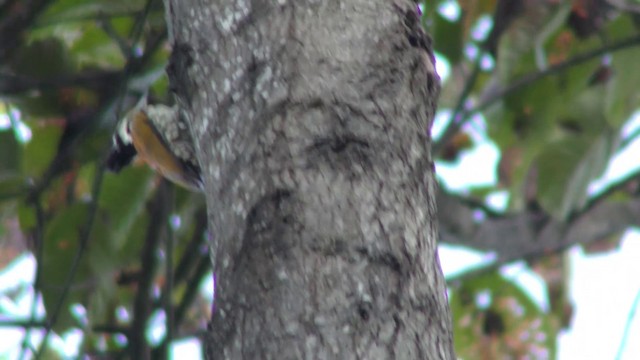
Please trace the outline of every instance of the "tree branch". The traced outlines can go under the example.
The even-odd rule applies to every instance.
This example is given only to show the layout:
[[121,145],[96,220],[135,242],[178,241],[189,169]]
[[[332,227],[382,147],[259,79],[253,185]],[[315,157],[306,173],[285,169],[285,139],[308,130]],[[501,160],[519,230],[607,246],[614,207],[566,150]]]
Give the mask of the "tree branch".
[[[32,205],[36,214],[36,226],[32,233],[34,253],[36,260],[36,272],[33,286],[34,292],[34,297],[30,311],[30,321],[35,322],[38,305],[37,296],[39,294],[41,286],[42,276],[41,266],[43,257],[45,222],[44,212],[42,206],[40,197],[32,200]],[[32,347],[29,341],[30,335],[30,328],[26,329],[19,358],[23,360],[26,356],[26,351]]]
[[188,244],[174,272],[174,279],[175,283],[179,283],[187,279],[192,270],[196,265],[194,260],[198,258],[204,245],[206,248],[206,240],[202,233],[206,230],[207,225],[206,210],[204,209],[199,209],[195,215],[195,220],[194,231]]
[[466,120],[467,109],[465,108],[467,100],[473,89],[481,69],[480,66],[480,62],[484,52],[481,52],[473,63],[473,69],[466,81],[464,87],[459,96],[454,110],[449,118],[448,124],[441,137],[433,145],[433,153],[437,156],[443,148],[459,130]]
[[447,142],[468,120],[472,114],[484,110],[510,93],[525,87],[545,77],[559,73],[573,66],[581,64],[608,53],[623,50],[636,45],[640,44],[640,35],[636,35],[631,37],[611,43],[600,48],[577,55],[563,62],[554,65],[540,71],[536,71],[525,75],[515,80],[508,85],[494,92],[474,107],[466,108],[461,105],[465,104],[467,97],[471,92],[467,90],[475,83],[476,72],[472,73],[458,101],[458,104],[442,136],[434,147],[435,155]]
[[[167,346],[173,340],[174,330],[174,315],[172,298],[174,286],[173,272],[174,262],[173,262],[175,243],[175,234],[171,225],[163,226],[165,232],[164,247],[165,251],[164,258],[164,272],[165,282],[162,291],[162,295],[160,300],[165,314],[165,335],[163,340],[158,347],[155,348],[152,353],[152,358],[157,359],[163,359],[167,358]],[[175,207],[175,188],[171,186],[165,186],[165,199],[167,203],[167,208],[168,212],[164,222],[169,222],[169,216]]]
[[0,73],[0,92],[4,95],[15,95],[29,91],[36,90],[42,91],[47,90],[57,89],[61,87],[86,87],[92,89],[103,89],[117,83],[123,76],[123,71],[112,71],[107,70],[103,71],[89,71],[78,74],[56,76],[44,79],[40,78],[34,78],[26,76],[6,73]]
[[520,213],[488,218],[480,223],[474,216],[475,210],[459,199],[441,191],[438,200],[441,242],[445,243],[461,245],[478,250],[495,253],[496,261],[481,269],[474,269],[464,276],[496,268],[506,263],[520,259],[532,260],[546,254],[561,251],[577,244],[587,244],[621,232],[632,226],[640,226],[640,198],[636,197],[624,202],[607,202],[612,194],[637,178],[640,173],[636,172],[613,184],[599,195],[593,198],[585,208],[574,216],[569,223],[556,220],[545,214],[528,210]]
[[511,92],[516,91],[529,85],[545,77],[559,73],[573,66],[587,62],[605,54],[622,50],[640,44],[640,35],[635,35],[622,40],[617,41],[597,49],[580,54],[540,71],[533,72],[525,75],[517,79],[507,86],[499,90],[491,96],[487,98],[471,109],[464,114],[465,119],[471,114],[485,109]]
[[593,208],[609,198],[613,194],[625,188],[631,183],[636,180],[640,179],[640,168],[629,174],[623,178],[609,185],[605,190],[589,199],[587,203],[583,209],[574,213],[570,217],[570,219],[574,219],[578,218],[584,214],[589,212]]
[[157,252],[161,240],[165,234],[165,229],[170,210],[168,206],[169,202],[167,192],[169,184],[164,179],[149,207],[149,222],[146,234],[144,245],[141,251],[141,268],[142,270],[134,303],[132,324],[128,334],[128,353],[131,359],[145,359],[148,355],[148,346],[145,337],[145,332],[148,318],[150,314],[152,307],[151,291],[153,283],[153,279],[158,265]]
[[104,174],[104,167],[98,167],[93,184],[92,191],[92,196],[87,211],[87,220],[82,229],[78,239],[78,249],[74,257],[68,273],[67,278],[62,288],[60,296],[52,311],[48,315],[49,319],[47,323],[41,345],[34,357],[37,360],[44,354],[48,344],[48,338],[52,329],[55,325],[63,305],[65,304],[66,298],[77,273],[78,268],[86,250],[89,241],[98,207],[98,196],[101,187]]
[[2,7],[3,12],[0,12],[4,15],[0,20],[0,64],[5,64],[7,60],[20,45],[23,38],[23,32],[31,26],[37,17],[53,1],[49,0],[25,0],[23,1],[10,1]]

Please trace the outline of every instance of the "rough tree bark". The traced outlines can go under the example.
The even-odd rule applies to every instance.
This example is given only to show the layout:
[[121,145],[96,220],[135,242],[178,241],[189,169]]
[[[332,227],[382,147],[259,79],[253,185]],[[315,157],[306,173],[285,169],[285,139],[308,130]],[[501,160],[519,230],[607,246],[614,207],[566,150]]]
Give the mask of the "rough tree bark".
[[452,334],[445,285],[437,257],[434,166],[431,158],[429,130],[440,86],[428,39],[420,27],[415,2],[406,0],[298,0],[294,1],[238,0],[166,0],[167,12],[172,31],[173,53],[168,70],[172,86],[191,123],[200,162],[204,172],[216,286],[215,309],[207,342],[209,358],[248,359],[453,359]]

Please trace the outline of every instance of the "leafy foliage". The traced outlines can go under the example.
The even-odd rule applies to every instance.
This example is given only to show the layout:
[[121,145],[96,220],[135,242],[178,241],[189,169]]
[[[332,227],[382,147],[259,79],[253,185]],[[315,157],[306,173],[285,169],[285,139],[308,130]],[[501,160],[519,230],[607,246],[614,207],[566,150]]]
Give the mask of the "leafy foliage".
[[[553,222],[566,229],[598,203],[630,201],[637,193],[637,169],[625,180],[605,191],[594,194],[590,189],[593,181],[601,176],[616,154],[635,139],[636,132],[629,138],[622,129],[639,106],[637,60],[640,55],[640,32],[637,12],[626,8],[617,8],[606,2],[577,0],[555,1],[462,0],[426,2],[424,24],[434,36],[435,49],[449,66],[449,76],[444,80],[439,111],[451,113],[435,146],[437,160],[454,163],[473,146],[465,140],[486,136],[499,151],[501,158],[497,168],[498,182],[460,195],[473,208],[494,219],[509,219],[525,214],[538,219],[533,231],[542,231],[544,225]],[[567,300],[566,259],[551,253],[554,261],[549,261],[546,252],[526,253],[534,268],[547,283],[549,310],[543,310],[533,305],[524,292],[498,274],[499,260],[483,272],[473,271],[450,280],[451,302],[454,318],[456,350],[462,358],[554,358],[556,334],[569,324],[571,304]],[[488,195],[505,190],[509,200],[505,209],[496,213],[487,208]],[[617,245],[620,233],[606,235],[607,246],[595,247],[605,251]],[[476,301],[480,296],[491,299],[481,307]],[[546,335],[540,342],[531,335],[540,331]],[[509,239],[505,237],[503,246],[508,247]],[[459,240],[473,247],[474,242]]]
[[451,307],[454,317],[455,346],[460,357],[467,358],[482,358],[491,359],[500,358],[505,355],[510,358],[521,358],[529,356],[541,359],[548,359],[551,354],[555,353],[556,345],[556,335],[559,329],[558,322],[541,309],[518,287],[495,273],[480,275],[456,287],[451,298]]
[[[170,336],[183,337],[204,330],[202,320],[187,316],[190,311],[209,312],[201,306],[207,302],[197,290],[209,270],[205,235],[204,204],[199,195],[174,190],[139,164],[116,175],[104,173],[104,160],[117,119],[150,88],[152,98],[167,102],[167,80],[161,78],[169,54],[162,5],[160,1],[95,1],[59,0],[25,18],[20,47],[0,50],[7,57],[0,67],[0,114],[8,114],[9,126],[0,131],[0,217],[2,224],[19,223],[23,241],[35,255],[38,264],[34,288],[42,296],[46,317],[39,317],[35,308],[25,326],[45,329],[47,333],[61,335],[75,327],[84,333],[80,352],[106,354],[126,351],[133,359],[150,347],[144,340],[148,318],[154,310],[163,310],[173,318]],[[50,359],[57,350],[47,348],[48,341],[32,344],[28,334],[22,352]],[[10,1],[2,5],[0,24],[12,21],[22,9],[20,2]],[[167,336],[154,351],[161,355],[172,338]],[[121,341],[122,335],[130,339],[141,339],[133,350],[132,341]],[[3,241],[2,253],[8,253],[8,242]],[[2,237],[7,238],[14,233],[5,232]]]

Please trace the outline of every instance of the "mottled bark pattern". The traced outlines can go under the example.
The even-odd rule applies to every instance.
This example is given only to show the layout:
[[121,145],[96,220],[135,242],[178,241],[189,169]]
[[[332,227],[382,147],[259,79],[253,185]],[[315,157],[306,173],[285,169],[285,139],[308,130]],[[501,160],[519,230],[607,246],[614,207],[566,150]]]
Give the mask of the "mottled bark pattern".
[[205,182],[210,227],[213,235],[212,254],[217,281],[215,311],[208,340],[208,357],[216,359],[453,359],[452,336],[444,283],[436,252],[435,186],[428,134],[440,85],[412,1],[365,0],[227,1],[168,0],[167,5],[175,43],[168,75],[192,125]]

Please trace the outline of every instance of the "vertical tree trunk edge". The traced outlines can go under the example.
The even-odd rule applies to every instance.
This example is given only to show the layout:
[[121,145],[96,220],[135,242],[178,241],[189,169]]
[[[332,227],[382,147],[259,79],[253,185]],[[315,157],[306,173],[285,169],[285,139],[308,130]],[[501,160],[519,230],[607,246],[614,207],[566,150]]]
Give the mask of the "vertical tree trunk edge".
[[217,281],[216,305],[207,342],[208,359],[454,359],[451,318],[437,252],[436,187],[429,132],[439,92],[439,83],[429,37],[422,31],[414,1],[359,0],[347,1],[236,1],[164,0],[174,49],[168,69],[171,87],[191,124],[205,183],[213,263]]

